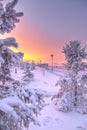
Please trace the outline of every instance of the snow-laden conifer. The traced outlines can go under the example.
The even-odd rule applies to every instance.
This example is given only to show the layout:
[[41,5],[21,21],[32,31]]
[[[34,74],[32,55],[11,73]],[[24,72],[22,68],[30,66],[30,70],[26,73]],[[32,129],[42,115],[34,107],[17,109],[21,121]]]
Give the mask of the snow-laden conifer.
[[47,93],[45,91],[34,89],[31,88],[31,89],[25,87],[24,85],[17,81],[14,81],[13,84],[14,85],[10,84],[8,85],[10,86],[5,86],[4,89],[0,87],[2,93],[0,95],[0,128],[2,128],[2,130],[6,129],[7,130],[11,130],[9,129],[16,130],[22,130],[23,127],[28,128],[29,128],[29,124],[32,122],[36,125],[40,125],[40,122],[38,122],[37,117],[40,113],[41,110],[45,105],[43,98],[47,96]]
[[[47,95],[45,91],[37,90],[32,88],[31,90],[28,85],[28,88],[26,88],[25,84],[22,80],[21,83],[17,80],[12,79],[10,71],[12,65],[15,65],[20,62],[23,57],[24,54],[20,52],[17,53],[10,49],[12,48],[9,47],[13,47],[17,48],[18,47],[18,43],[17,43],[15,38],[9,37],[11,38],[1,39],[0,40],[0,130],[23,130],[23,127],[28,128],[30,123],[32,122],[33,123],[39,125],[39,122],[37,121],[37,117],[41,110],[44,106],[45,105],[44,102],[43,97]],[[18,1],[19,0],[12,0],[12,1],[7,4],[6,3],[5,9],[0,1],[0,33],[3,34],[6,32],[8,33],[9,32],[15,27],[15,23],[20,21],[19,20],[18,18],[24,14],[19,12],[17,14],[16,10],[14,8]],[[29,66],[27,66],[26,69],[28,72],[24,78],[26,78],[23,80],[30,80],[30,78],[32,75],[29,70]]]
[[6,80],[10,80],[11,78],[10,69],[13,63],[14,64],[18,62],[19,62],[23,55],[23,53],[16,53],[12,51],[9,47],[16,47],[17,48],[18,47],[18,43],[16,42],[15,38],[10,37],[12,38],[0,39],[0,58],[1,56],[0,61],[1,69],[0,74],[0,78],[4,85]]
[[66,62],[65,66],[68,71],[68,74],[63,78],[61,78],[61,79],[58,84],[59,84],[60,88],[61,88],[58,93],[58,94],[53,97],[53,101],[54,100],[56,105],[58,109],[58,110],[65,111],[70,111],[74,109],[75,109],[81,113],[87,113],[87,83],[86,79],[87,81],[87,73],[86,71],[87,67],[87,63],[83,61],[87,58],[87,55],[86,48],[81,46],[81,43],[78,41],[70,41],[70,43],[65,45],[65,47],[63,49],[64,55],[65,53]]
[[63,53],[65,54],[66,62],[67,60],[66,67],[70,72],[71,70],[73,74],[77,74],[79,71],[84,70],[87,68],[87,64],[84,62],[82,61],[85,59],[87,59],[86,45],[85,47],[82,47],[80,42],[78,41],[73,40],[75,41],[70,41],[70,43],[65,45],[65,47],[63,47]]
[[31,71],[31,67],[30,69],[31,66],[27,61],[25,65],[25,70],[24,74],[23,79],[24,82],[29,83],[33,78],[33,73]]

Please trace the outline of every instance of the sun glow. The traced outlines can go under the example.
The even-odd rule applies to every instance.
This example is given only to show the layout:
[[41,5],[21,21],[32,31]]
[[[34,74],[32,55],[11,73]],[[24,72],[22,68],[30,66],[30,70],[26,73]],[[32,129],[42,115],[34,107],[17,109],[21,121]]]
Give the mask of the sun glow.
[[27,20],[23,20],[17,27],[17,28],[13,30],[10,34],[1,35],[0,37],[3,39],[9,37],[14,37],[16,40],[18,44],[18,48],[17,49],[12,47],[11,48],[12,50],[16,52],[20,52],[24,53],[24,55],[23,60],[27,60],[31,62],[33,60],[38,63],[41,61],[42,62],[49,63],[50,65],[51,61],[50,54],[53,53],[54,55],[54,63],[60,63],[58,64],[62,63],[63,59],[63,54],[61,52],[61,48],[60,44],[57,44],[55,48],[54,43],[54,39],[50,38],[50,37],[49,33],[48,35],[44,34],[40,28],[38,28],[35,26],[33,26],[30,22],[30,24],[25,21]]

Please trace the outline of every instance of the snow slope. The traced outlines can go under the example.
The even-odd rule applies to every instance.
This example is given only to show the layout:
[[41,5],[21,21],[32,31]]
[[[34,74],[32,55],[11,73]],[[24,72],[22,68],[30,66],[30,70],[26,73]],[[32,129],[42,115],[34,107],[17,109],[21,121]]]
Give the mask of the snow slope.
[[[41,125],[42,126],[36,126],[32,124],[30,124],[30,126],[29,130],[87,130],[87,115],[80,114],[76,112],[69,112],[65,113],[57,111],[51,100],[51,98],[52,96],[49,97],[45,99],[45,100],[48,105],[41,111],[41,115],[36,118],[40,121]],[[56,88],[56,84],[60,77],[61,79],[61,76],[64,76],[64,72],[63,72],[59,70],[59,73],[57,74],[50,72],[42,68],[38,68],[37,66],[37,69],[33,71],[34,75],[34,81],[30,83],[27,87],[40,89],[45,90],[51,95],[53,95],[58,92],[59,87],[57,86]],[[20,80],[22,79],[20,78],[22,73],[20,69],[17,74],[19,75],[17,76],[13,75]]]

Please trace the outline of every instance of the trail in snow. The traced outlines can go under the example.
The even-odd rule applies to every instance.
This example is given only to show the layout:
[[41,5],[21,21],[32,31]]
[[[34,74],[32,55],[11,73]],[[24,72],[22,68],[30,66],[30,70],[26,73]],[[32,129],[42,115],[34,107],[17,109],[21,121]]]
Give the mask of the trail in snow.
[[[30,124],[30,126],[29,130],[81,130],[85,129],[87,130],[87,124],[86,126],[87,119],[87,115],[82,115],[76,112],[66,112],[68,113],[59,112],[57,111],[51,100],[51,97],[45,99],[46,103],[50,104],[44,108],[41,112],[41,115],[37,117],[40,122],[41,122],[41,127],[36,126],[32,124]],[[59,87],[54,86],[61,77],[62,76],[64,76],[64,72],[61,72],[61,74],[59,70],[59,73],[55,75],[55,73],[52,73],[48,71],[43,69],[44,68],[36,68],[38,69],[34,71],[35,81],[30,84],[30,86],[38,89],[39,88],[43,90],[47,90],[46,91],[51,93],[52,94],[56,94],[58,91]]]
[[[87,130],[87,115],[83,115],[82,113],[82,115],[76,112],[69,112],[65,113],[57,111],[51,100],[51,95],[49,98],[45,98],[46,103],[48,104],[50,105],[48,105],[41,111],[41,115],[36,118],[40,121],[41,125],[40,127],[38,126],[36,126],[32,124],[30,124],[29,130]],[[57,72],[58,74],[53,73],[46,70],[42,68],[38,68],[37,66],[37,69],[33,71],[34,75],[34,81],[30,83],[29,82],[29,86],[28,84],[27,87],[31,87],[33,88],[45,90],[52,95],[56,94],[58,91],[59,87],[54,85],[58,82],[57,81],[62,77],[60,76],[64,76],[65,72],[59,71],[59,73]],[[13,73],[13,75],[15,78],[16,79],[22,81],[22,79],[23,71],[20,69],[19,68],[17,74]]]
[[48,72],[48,70],[46,70],[43,68],[37,68],[37,69],[33,71],[34,75],[34,81],[30,83],[30,87],[37,88],[38,90],[38,88],[43,90],[47,90],[45,91],[49,92],[53,94],[57,93],[58,89],[58,87],[56,85],[57,82],[61,76],[59,75],[60,76],[55,75],[51,72]]

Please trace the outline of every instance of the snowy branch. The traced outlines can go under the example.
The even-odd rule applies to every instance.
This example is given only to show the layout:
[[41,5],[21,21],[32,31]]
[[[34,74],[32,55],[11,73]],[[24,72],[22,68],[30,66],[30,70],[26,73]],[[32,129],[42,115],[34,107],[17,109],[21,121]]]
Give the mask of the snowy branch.
[[18,1],[19,0],[13,0],[13,1],[8,3],[7,5],[6,3],[5,9],[2,4],[1,2],[0,5],[0,33],[3,34],[7,32],[7,33],[11,32],[11,29],[12,31],[15,26],[15,23],[18,23],[20,21],[18,17],[24,16],[23,15],[23,13],[21,12],[16,12],[16,10],[14,8]]

